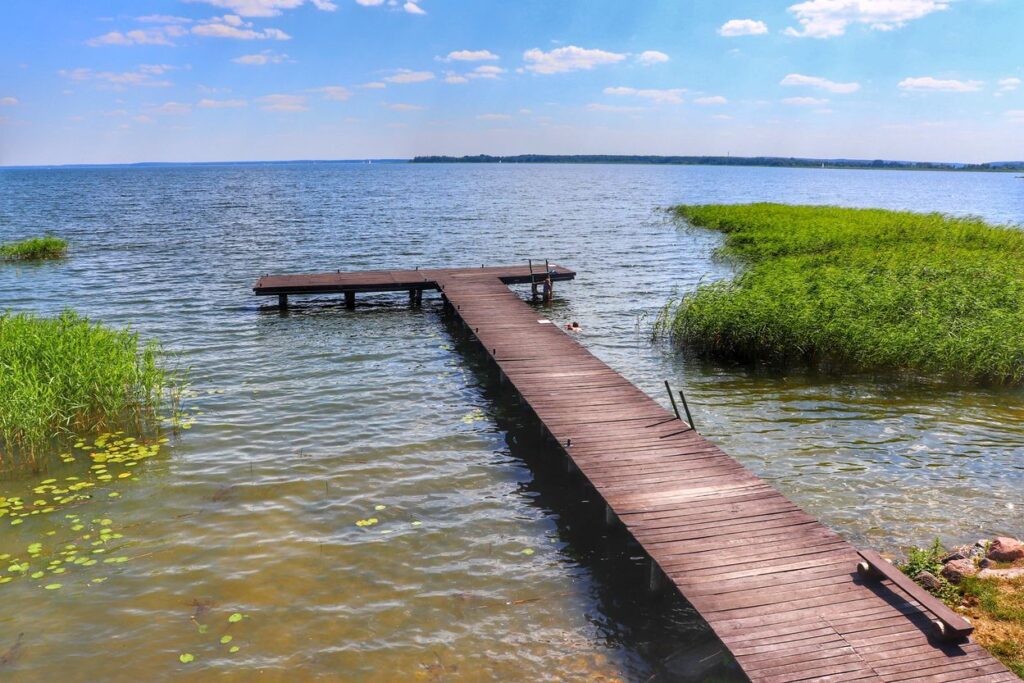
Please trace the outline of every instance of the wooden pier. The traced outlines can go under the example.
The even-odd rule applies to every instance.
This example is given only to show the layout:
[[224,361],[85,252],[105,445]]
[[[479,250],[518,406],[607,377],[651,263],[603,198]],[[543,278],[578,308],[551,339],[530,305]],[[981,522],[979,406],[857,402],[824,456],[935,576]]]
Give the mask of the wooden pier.
[[413,304],[420,302],[423,290],[437,290],[490,356],[502,381],[515,390],[549,436],[607,503],[609,522],[620,521],[652,559],[652,585],[668,580],[700,613],[755,683],[876,681],[1009,683],[1020,680],[971,639],[948,640],[969,632],[971,627],[910,581],[902,582],[872,554],[859,555],[857,550],[610,368],[508,288],[508,284],[545,282],[548,293],[554,281],[574,279],[576,273],[557,266],[538,274],[536,267],[505,267],[266,276],[253,287],[256,294],[284,297],[300,294],[340,293],[352,307],[358,293],[408,291]]

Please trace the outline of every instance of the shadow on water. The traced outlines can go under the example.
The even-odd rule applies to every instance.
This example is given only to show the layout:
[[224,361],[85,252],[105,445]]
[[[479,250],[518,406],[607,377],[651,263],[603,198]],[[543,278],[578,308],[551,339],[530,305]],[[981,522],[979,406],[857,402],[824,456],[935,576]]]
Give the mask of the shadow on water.
[[489,357],[452,313],[441,315],[456,350],[477,382],[479,390],[492,407],[490,416],[504,436],[509,455],[525,464],[533,476],[520,484],[520,493],[556,522],[562,552],[567,564],[579,568],[586,586],[588,618],[594,622],[609,645],[625,653],[624,669],[637,681],[719,682],[730,683],[748,680],[708,625],[675,588],[662,581],[659,589],[651,591],[650,558],[620,523],[606,524],[604,500],[575,468],[568,467],[568,459],[559,447],[542,435],[539,422],[512,389],[501,386]]

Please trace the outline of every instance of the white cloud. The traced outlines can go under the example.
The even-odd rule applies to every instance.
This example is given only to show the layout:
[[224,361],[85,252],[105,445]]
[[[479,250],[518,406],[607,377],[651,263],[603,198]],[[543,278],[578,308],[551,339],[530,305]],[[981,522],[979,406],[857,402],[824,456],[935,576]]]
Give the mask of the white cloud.
[[137,29],[124,32],[112,31],[86,41],[86,45],[92,47],[115,46],[150,45],[174,46],[174,42],[170,38],[183,36],[187,31],[176,24],[152,29]]
[[287,54],[280,53],[276,53],[270,50],[265,50],[257,54],[243,55],[232,59],[231,61],[238,64],[245,65],[259,66],[269,64],[278,64],[290,61]]
[[470,82],[470,79],[464,76],[454,73],[450,73],[446,75],[444,80],[446,83],[453,84],[465,84]]
[[221,17],[212,18],[192,27],[191,32],[197,36],[244,40],[288,40],[292,37],[285,32],[275,28],[267,28],[260,30],[255,29],[252,22],[244,22],[239,15],[225,15]]
[[473,78],[494,79],[498,78],[500,74],[504,73],[505,69],[497,66],[489,65],[483,65],[477,67],[466,76],[469,78]]
[[126,87],[168,87],[172,85],[171,81],[154,78],[174,69],[171,65],[140,65],[136,71],[124,72],[97,72],[87,68],[81,68],[57,71],[59,75],[72,81],[97,81],[114,89],[122,89]]
[[809,97],[792,97],[788,98],[784,98],[782,102],[789,105],[798,106],[821,106],[826,104],[830,101],[828,99]]
[[801,26],[799,30],[790,27],[784,32],[788,35],[798,37],[829,38],[843,35],[850,24],[864,24],[874,30],[887,31],[900,28],[910,21],[922,18],[934,12],[949,9],[950,0],[808,0],[788,7],[788,11],[794,15]]
[[709,106],[724,105],[728,103],[728,100],[722,96],[705,96],[694,99],[694,102],[699,105]]
[[509,120],[512,118],[511,115],[498,113],[487,113],[475,116],[478,120],[487,121],[500,121]]
[[208,109],[241,108],[248,106],[247,100],[237,99],[225,100],[203,99],[197,104],[197,108]]
[[0,106],[15,106],[19,104],[19,100],[17,98],[8,96],[9,97],[4,97],[0,98]]
[[182,115],[189,114],[193,108],[191,104],[170,101],[161,105],[147,108],[148,113],[164,115]]
[[399,69],[394,75],[384,78],[384,82],[395,84],[408,84],[424,82],[435,79],[435,74],[428,71],[414,71],[407,69]]
[[636,56],[636,62],[645,66],[650,66],[670,61],[670,57],[666,54],[659,51],[649,50],[643,52]]
[[589,103],[586,108],[590,111],[625,113],[632,113],[646,111],[645,107],[625,106],[611,105],[600,103]]
[[368,7],[373,6],[379,6],[384,4],[385,0],[356,0],[357,4]]
[[718,30],[719,35],[726,37],[732,37],[758,35],[763,35],[768,33],[768,28],[765,22],[759,20],[745,19],[732,19],[723,24]]
[[915,78],[906,78],[899,83],[898,87],[904,90],[911,91],[956,92],[975,92],[980,90],[985,83],[976,80],[964,81],[949,79],[945,80],[932,77],[917,77]]
[[377,81],[373,82],[370,82],[356,86],[363,89],[384,89],[387,87],[385,83]]
[[346,101],[352,96],[352,92],[347,88],[343,86],[325,86],[312,89],[309,91],[322,94],[324,99],[334,101]]
[[1000,79],[998,82],[999,90],[1003,92],[1007,92],[1016,90],[1020,86],[1022,82],[1020,78],[1012,77]]
[[1024,110],[1009,110],[1004,113],[1004,115],[1011,123],[1020,124],[1024,124]]
[[408,0],[403,6],[404,11],[411,14],[418,15],[423,15],[428,14],[415,2]]
[[308,110],[307,103],[308,98],[304,96],[280,94],[273,94],[257,98],[260,108],[266,111],[283,112],[299,112]]
[[[280,15],[283,11],[294,9],[304,4],[306,0],[188,0],[192,2],[201,2],[229,10],[234,14],[247,17],[271,17]],[[328,0],[310,0],[317,9],[324,11],[333,11],[338,7]]]
[[618,96],[630,96],[648,99],[656,103],[681,104],[684,102],[682,95],[686,92],[685,89],[638,89],[630,87],[608,87],[603,90],[604,94]]
[[499,56],[487,50],[461,50],[450,52],[445,58],[439,58],[443,61],[492,61],[499,60]]
[[155,15],[149,15],[137,17],[136,21],[143,23],[172,24],[185,24],[192,23],[193,19],[178,16],[154,14]]
[[385,106],[390,109],[397,111],[420,111],[426,109],[426,107],[419,105],[404,103],[395,103],[391,104],[386,104]]
[[821,77],[807,76],[799,74],[787,74],[779,84],[783,86],[806,86],[818,88],[836,94],[848,94],[858,91],[861,87],[859,83],[853,82],[844,83],[836,82]]
[[625,59],[627,55],[605,51],[598,49],[587,49],[572,45],[545,52],[535,47],[524,52],[523,59],[527,63],[525,69],[538,74],[549,74],[562,73],[580,70],[589,70],[597,66],[618,63]]

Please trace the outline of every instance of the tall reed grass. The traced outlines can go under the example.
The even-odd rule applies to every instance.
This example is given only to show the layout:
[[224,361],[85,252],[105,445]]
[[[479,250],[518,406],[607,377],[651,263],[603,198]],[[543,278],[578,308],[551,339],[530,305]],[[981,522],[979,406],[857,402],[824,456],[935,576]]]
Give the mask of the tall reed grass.
[[0,470],[12,470],[27,466],[38,469],[43,456],[68,438],[126,425],[142,428],[153,419],[174,384],[174,376],[158,366],[159,350],[156,341],[140,344],[138,335],[127,329],[114,329],[92,322],[71,311],[66,311],[57,317],[47,318],[25,313],[0,315]]
[[683,344],[705,354],[745,362],[792,363],[859,371],[895,370],[911,374],[946,376],[973,381],[1018,384],[1024,380],[1024,231],[990,225],[979,219],[870,209],[753,204],[674,207],[674,214],[688,224],[723,232],[726,240],[719,254],[737,259],[742,271],[733,281],[702,285],[680,302],[668,304],[658,326]]
[[0,260],[14,260],[23,261],[55,259],[64,257],[67,252],[67,242],[61,238],[50,236],[32,238],[0,245]]

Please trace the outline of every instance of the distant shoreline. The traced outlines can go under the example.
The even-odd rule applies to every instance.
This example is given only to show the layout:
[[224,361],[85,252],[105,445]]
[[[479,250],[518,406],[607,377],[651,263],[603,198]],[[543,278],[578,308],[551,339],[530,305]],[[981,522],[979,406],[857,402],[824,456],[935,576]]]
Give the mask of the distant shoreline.
[[1024,172],[1024,161],[992,162],[977,164],[880,160],[798,158],[776,157],[678,156],[590,155],[527,155],[505,156],[478,155],[457,157],[443,156],[418,156],[412,159],[412,163],[535,163],[653,165],[732,166],[877,170],[916,170],[984,172]]
[[111,164],[65,164],[0,166],[0,170],[48,170],[71,169],[206,167],[229,166],[252,166],[392,164],[578,164],[723,166],[786,168],[812,168],[862,170],[910,170],[976,172],[1024,172],[1024,161],[1007,161],[972,164],[952,162],[928,162],[910,161],[781,157],[683,156],[625,155],[549,155],[526,154],[510,156],[477,155],[473,156],[417,156],[411,159],[281,160],[273,161],[150,162]]

